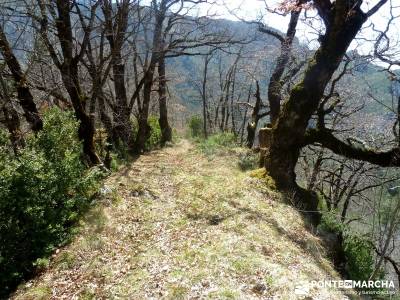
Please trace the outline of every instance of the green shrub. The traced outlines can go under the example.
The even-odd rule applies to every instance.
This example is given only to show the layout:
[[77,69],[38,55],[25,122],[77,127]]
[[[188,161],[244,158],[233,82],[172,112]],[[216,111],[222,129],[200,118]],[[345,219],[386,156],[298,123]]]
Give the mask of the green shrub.
[[[338,220],[336,211],[321,211],[322,215],[320,224],[318,226],[319,230],[322,230],[327,232],[338,233],[342,232],[343,233],[346,229],[344,224]],[[324,200],[320,199],[319,203],[324,202]]]
[[[145,144],[145,150],[149,151],[156,148],[160,146],[161,142],[161,129],[159,123],[158,117],[153,115],[148,117],[148,124],[150,127],[150,135],[148,139]],[[120,141],[115,145],[113,145],[113,149],[112,162],[111,161],[112,167],[113,171],[117,165],[120,165],[127,161],[131,157],[132,153],[127,145]],[[138,132],[138,120],[131,118],[132,138],[136,139]]]
[[[358,235],[350,230],[349,226],[339,221],[335,211],[325,211],[322,216],[321,222],[319,225],[319,230],[335,233],[343,233],[343,241],[342,248],[345,256],[346,262],[345,270],[348,275],[349,279],[357,281],[368,281],[374,270],[374,266],[375,262],[374,257],[374,250],[370,241],[366,238]],[[380,271],[377,279],[381,279],[384,277],[384,273]]]
[[118,164],[122,164],[128,160],[130,156],[129,147],[125,144],[121,142],[114,144],[113,147],[112,152],[116,155],[111,155],[112,159],[112,160],[116,160],[115,164],[120,165]]
[[[0,147],[2,147],[2,151],[7,150],[7,152],[11,149],[10,140],[8,135],[5,131],[1,130],[0,131]],[[0,154],[1,156],[1,152]]]
[[27,144],[17,158],[12,154],[6,141],[3,138],[0,147],[0,280],[1,292],[5,293],[16,286],[21,279],[32,272],[42,257],[50,254],[53,249],[66,241],[71,226],[89,204],[90,198],[97,188],[98,170],[94,169],[87,171],[81,161],[81,144],[77,136],[78,124],[71,113],[62,112],[57,109],[51,109],[44,116],[44,129],[36,135],[27,136]]
[[159,146],[161,142],[161,130],[158,119],[156,116],[150,116],[148,120],[148,123],[151,129],[150,137],[149,138],[146,142],[145,146],[147,150],[151,150]]
[[212,143],[217,145],[219,146],[228,147],[232,147],[237,146],[236,143],[237,142],[235,134],[231,133],[220,133],[218,134],[212,135],[208,140]]
[[[118,165],[120,165],[126,163],[129,159],[131,155],[128,145],[119,139],[112,145],[111,149],[112,149],[113,154],[112,155],[111,154],[112,158],[111,164]],[[132,139],[135,139],[137,135],[138,129],[138,123],[136,119],[132,118],[131,118],[130,122],[132,131],[131,134]]]
[[197,138],[202,136],[203,134],[203,121],[201,117],[197,115],[195,115],[190,118],[188,122],[188,126],[190,131],[190,136],[194,138]]
[[365,239],[355,235],[346,235],[344,241],[344,250],[346,257],[347,261],[346,270],[350,278],[354,280],[368,280],[374,269],[374,251],[370,243]]
[[[370,241],[369,241],[364,237],[362,237],[351,231],[348,225],[342,223],[338,218],[337,212],[333,211],[324,211],[319,226],[319,230],[335,233],[342,233],[343,237],[343,242],[342,247],[346,261],[345,269],[350,279],[358,281],[368,280],[374,270],[374,250]],[[381,271],[378,277],[383,279],[383,274]]]
[[236,146],[236,136],[232,133],[221,133],[210,136],[208,139],[199,139],[198,142],[198,146],[199,148],[205,155],[210,157],[214,155],[230,149],[231,148]]

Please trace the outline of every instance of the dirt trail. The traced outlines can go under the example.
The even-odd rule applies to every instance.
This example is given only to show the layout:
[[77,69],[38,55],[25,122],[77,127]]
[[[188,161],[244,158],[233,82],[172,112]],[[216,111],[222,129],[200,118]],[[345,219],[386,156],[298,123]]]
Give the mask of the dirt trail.
[[[302,299],[295,292],[295,288],[304,281],[317,280],[336,275],[328,261],[318,239],[309,233],[295,210],[279,201],[279,196],[266,188],[264,184],[236,167],[237,155],[234,151],[207,157],[203,155],[186,139],[173,146],[143,156],[105,181],[105,195],[97,207],[92,210],[82,223],[80,232],[72,243],[54,255],[50,267],[34,280],[28,283],[17,292],[14,299]],[[306,290],[303,294],[321,299],[343,299],[343,295],[331,293],[327,290]]]

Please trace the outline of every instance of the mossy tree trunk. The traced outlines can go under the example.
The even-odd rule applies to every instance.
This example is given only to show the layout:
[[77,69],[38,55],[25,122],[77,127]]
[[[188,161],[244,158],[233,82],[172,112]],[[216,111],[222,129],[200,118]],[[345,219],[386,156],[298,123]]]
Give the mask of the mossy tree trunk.
[[[306,130],[312,115],[316,111],[321,100],[325,89],[335,71],[339,66],[350,44],[367,18],[358,5],[349,8],[346,1],[337,1],[326,8],[316,7],[320,10],[326,26],[326,32],[321,38],[321,43],[313,58],[309,62],[303,78],[292,90],[288,100],[284,103],[279,117],[273,129],[272,138],[272,143],[265,161],[266,168],[276,183],[278,187],[284,190],[297,191],[295,168],[299,157],[300,151],[305,145]],[[317,206],[316,200],[305,204],[307,209],[316,210]]]

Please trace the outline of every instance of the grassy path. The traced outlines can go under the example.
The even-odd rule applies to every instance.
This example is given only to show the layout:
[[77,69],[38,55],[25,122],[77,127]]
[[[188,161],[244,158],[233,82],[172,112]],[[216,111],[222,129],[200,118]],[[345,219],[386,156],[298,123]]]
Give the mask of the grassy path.
[[[82,222],[81,231],[72,243],[55,254],[48,269],[35,279],[21,287],[13,298],[18,299],[302,299],[295,295],[295,287],[302,282],[336,276],[330,264],[325,258],[325,252],[318,239],[307,231],[297,211],[279,201],[279,196],[270,191],[260,182],[237,168],[235,152],[225,153],[211,159],[204,156],[188,141],[182,140],[176,146],[159,150],[143,156],[108,179],[106,184],[111,190]],[[308,296],[316,296],[320,299],[345,299],[341,296],[322,289],[306,291]]]

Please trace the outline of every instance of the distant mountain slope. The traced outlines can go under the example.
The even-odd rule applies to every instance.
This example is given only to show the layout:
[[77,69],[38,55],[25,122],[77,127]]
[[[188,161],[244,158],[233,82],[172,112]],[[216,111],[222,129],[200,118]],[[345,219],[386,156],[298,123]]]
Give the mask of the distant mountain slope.
[[[349,57],[355,56],[355,60],[351,65],[355,66],[350,75],[346,75],[341,81],[340,86],[350,91],[351,97],[343,99],[350,105],[360,105],[365,102],[363,113],[369,114],[386,119],[392,118],[392,113],[389,112],[388,108],[393,106],[391,93],[392,87],[392,83],[389,79],[388,73],[384,71],[382,67],[370,62],[366,59],[354,55],[354,51],[349,51]],[[275,65],[280,45],[276,39],[266,34],[259,33],[256,26],[247,24],[239,21],[221,20],[217,20],[223,27],[230,28],[238,33],[238,36],[246,36],[255,35],[255,41],[244,46],[244,51],[248,57],[243,59],[242,65],[252,65],[257,57],[258,68],[255,68],[252,74],[254,78],[260,81],[261,92],[264,102],[267,102],[267,89],[269,80],[272,70]],[[192,82],[196,76],[201,77],[203,69],[203,58],[196,56],[187,56],[169,60],[168,64],[170,76],[174,78],[178,73],[180,78],[179,83],[170,82],[170,86],[181,103],[191,111],[195,112],[199,110],[201,105],[200,96]],[[305,45],[296,40],[294,44],[294,54],[299,61],[306,60],[312,56],[312,51]],[[212,60],[209,67],[211,73],[218,69],[217,60]],[[233,53],[238,50],[239,46],[232,46]],[[232,60],[232,58],[225,61],[225,68]],[[219,92],[217,88],[212,89],[216,94]],[[208,81],[219,80],[215,77]],[[372,98],[379,99],[380,104]],[[399,84],[395,91],[399,92]],[[367,95],[371,94],[373,98]]]

